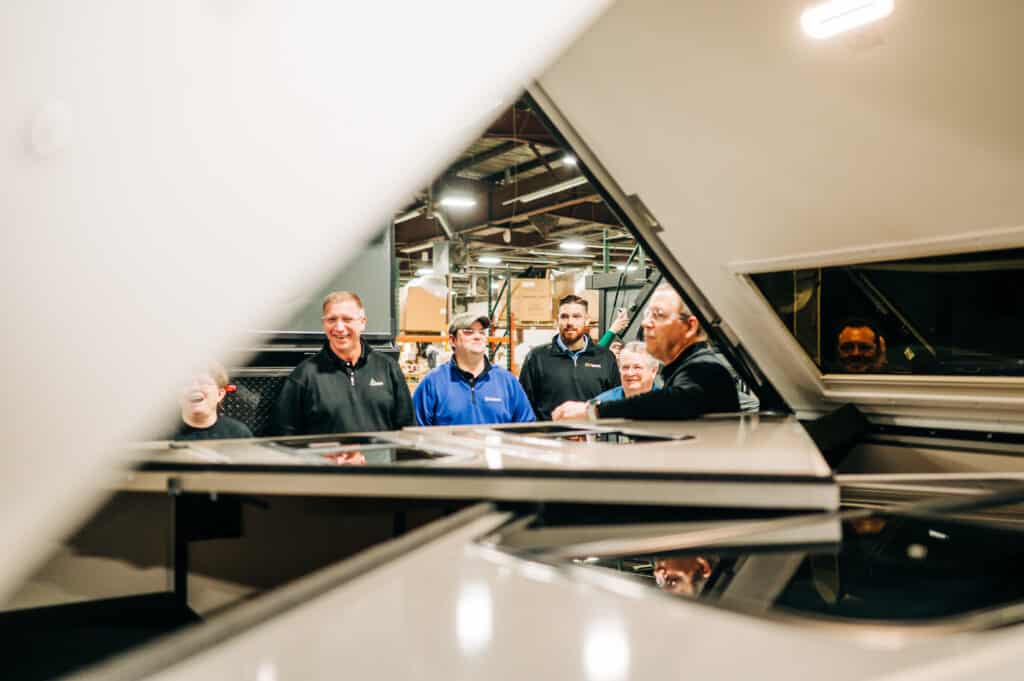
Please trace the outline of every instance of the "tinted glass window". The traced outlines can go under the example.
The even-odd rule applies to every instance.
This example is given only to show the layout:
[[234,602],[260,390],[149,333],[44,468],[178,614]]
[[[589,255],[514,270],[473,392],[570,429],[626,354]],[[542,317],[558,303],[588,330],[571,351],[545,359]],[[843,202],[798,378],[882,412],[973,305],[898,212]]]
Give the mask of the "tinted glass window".
[[789,330],[824,373],[886,373],[970,375],[1024,375],[1024,348],[1020,342],[1024,331],[1024,249],[997,251],[760,274],[750,276]]

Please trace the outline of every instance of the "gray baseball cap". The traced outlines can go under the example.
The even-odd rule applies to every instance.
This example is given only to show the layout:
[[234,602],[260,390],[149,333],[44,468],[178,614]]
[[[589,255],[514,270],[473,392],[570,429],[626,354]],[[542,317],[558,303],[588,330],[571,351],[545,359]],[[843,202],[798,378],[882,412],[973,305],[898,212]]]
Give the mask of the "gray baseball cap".
[[459,330],[471,328],[474,322],[479,322],[485,330],[490,328],[490,321],[488,316],[469,312],[465,312],[454,316],[449,325],[448,330],[449,336],[454,335]]

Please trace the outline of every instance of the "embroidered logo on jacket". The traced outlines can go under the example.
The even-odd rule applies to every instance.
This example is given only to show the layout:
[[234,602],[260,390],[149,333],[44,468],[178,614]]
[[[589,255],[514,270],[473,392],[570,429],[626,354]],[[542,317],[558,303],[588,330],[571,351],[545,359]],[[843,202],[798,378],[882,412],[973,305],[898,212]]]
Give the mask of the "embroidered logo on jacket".
[[369,386],[374,387],[385,386],[384,382],[376,379],[371,378],[369,382]]
[[484,401],[487,402],[495,402],[499,403],[503,401],[500,397],[490,396],[484,396]]
[[588,362],[584,362],[585,367],[594,368],[600,369],[603,366],[600,364]]

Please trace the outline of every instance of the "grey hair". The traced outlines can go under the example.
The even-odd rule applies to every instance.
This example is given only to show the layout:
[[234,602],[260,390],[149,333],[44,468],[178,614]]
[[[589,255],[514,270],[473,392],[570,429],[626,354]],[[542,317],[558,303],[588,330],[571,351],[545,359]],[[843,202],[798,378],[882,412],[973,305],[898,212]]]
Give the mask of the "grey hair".
[[643,341],[632,341],[625,344],[620,352],[620,358],[622,353],[627,352],[638,354],[644,357],[646,363],[649,368],[656,368],[661,364],[660,361],[655,358],[647,352],[646,346]]

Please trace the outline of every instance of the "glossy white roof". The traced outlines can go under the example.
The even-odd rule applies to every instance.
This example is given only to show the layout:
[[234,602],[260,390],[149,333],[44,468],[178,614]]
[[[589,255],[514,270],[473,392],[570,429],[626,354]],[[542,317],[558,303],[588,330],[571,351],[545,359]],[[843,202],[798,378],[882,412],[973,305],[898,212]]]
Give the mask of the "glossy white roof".
[[746,273],[1024,246],[1024,97],[1018,66],[1024,62],[1024,5],[1016,0],[896,2],[892,15],[863,30],[827,40],[809,39],[800,29],[800,13],[810,2],[683,1],[629,0],[615,4],[540,80],[538,94],[549,99],[584,160],[606,171],[623,195],[637,194],[664,229],[651,244],[671,263],[680,264],[793,408],[814,414],[851,401],[867,412],[897,419],[925,419],[1018,430],[1024,425],[1024,378],[846,377],[824,378],[745,278]]
[[[339,676],[422,679],[504,679],[543,678],[588,681],[615,681],[644,678],[827,678],[836,681],[891,678],[968,678],[973,664],[1006,669],[1019,627],[985,634],[917,638],[883,628],[860,628],[857,634],[840,635],[835,629],[770,622],[671,597],[627,581],[572,569],[564,570],[528,562],[472,542],[502,523],[504,516],[493,513],[377,567],[343,585],[185,659],[173,657],[175,641],[161,653],[169,663],[146,678],[156,681],[215,679],[271,681],[335,679]],[[119,667],[100,669],[94,678],[115,678]],[[144,651],[133,662],[144,662]]]

